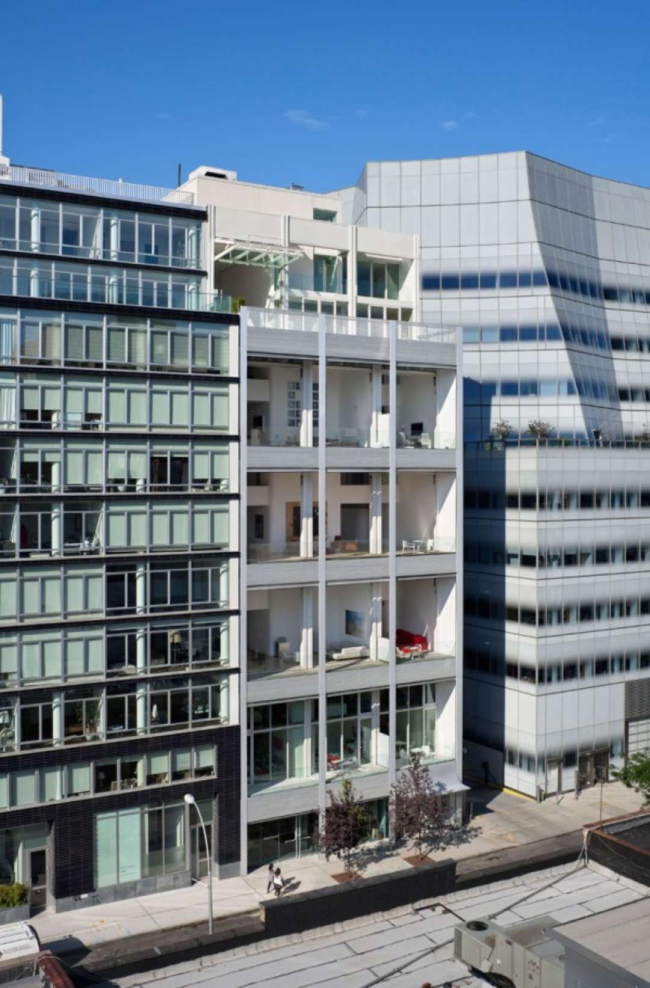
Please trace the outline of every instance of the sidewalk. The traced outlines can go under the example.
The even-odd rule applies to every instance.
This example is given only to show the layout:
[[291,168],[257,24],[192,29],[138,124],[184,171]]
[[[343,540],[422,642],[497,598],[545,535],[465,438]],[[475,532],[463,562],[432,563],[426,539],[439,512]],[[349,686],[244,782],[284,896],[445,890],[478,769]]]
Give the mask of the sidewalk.
[[[139,934],[154,932],[205,921],[207,917],[207,894],[205,886],[196,884],[191,887],[100,906],[95,906],[58,914],[47,911],[30,920],[42,942],[56,953],[61,954]],[[517,795],[486,789],[475,789],[470,794],[477,816],[467,829],[465,842],[445,850],[444,857],[460,860],[569,833],[600,819],[600,788],[583,792],[577,800],[569,793],[557,804],[553,798],[540,805]],[[214,882],[214,914],[216,919],[254,911],[266,896],[266,867],[245,876]],[[341,863],[334,859],[328,864],[321,856],[311,855],[303,858],[282,861],[282,872],[291,890],[303,892],[336,884],[331,875],[341,871]],[[642,799],[617,782],[604,787],[602,815],[605,819],[633,812],[641,807]],[[409,867],[398,853],[384,853],[380,845],[375,845],[363,870],[365,877],[393,872]]]

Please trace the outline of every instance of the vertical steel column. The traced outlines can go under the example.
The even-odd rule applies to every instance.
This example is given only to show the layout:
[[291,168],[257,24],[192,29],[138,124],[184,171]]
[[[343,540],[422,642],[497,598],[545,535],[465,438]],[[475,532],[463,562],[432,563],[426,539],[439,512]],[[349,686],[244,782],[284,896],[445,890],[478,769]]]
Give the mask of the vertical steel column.
[[240,672],[239,695],[240,743],[240,780],[241,789],[240,806],[240,863],[242,876],[247,874],[248,785],[247,736],[247,471],[247,442],[246,427],[247,417],[248,309],[243,305],[239,314],[239,456],[240,525],[239,532],[240,598],[239,604],[240,614],[239,626],[239,664]]
[[388,615],[389,689],[389,781],[391,785],[395,782],[396,775],[396,601],[397,487],[397,453],[396,449],[397,429],[397,327],[396,321],[389,321],[389,450],[388,521],[389,599]]
[[326,808],[327,733],[326,728],[326,648],[327,626],[326,603],[326,506],[327,484],[326,461],[327,403],[326,385],[327,381],[326,348],[326,316],[319,315],[318,354],[319,412],[318,449],[318,493],[319,515],[318,564],[318,699],[319,721],[318,725],[319,739],[319,810],[322,819]]

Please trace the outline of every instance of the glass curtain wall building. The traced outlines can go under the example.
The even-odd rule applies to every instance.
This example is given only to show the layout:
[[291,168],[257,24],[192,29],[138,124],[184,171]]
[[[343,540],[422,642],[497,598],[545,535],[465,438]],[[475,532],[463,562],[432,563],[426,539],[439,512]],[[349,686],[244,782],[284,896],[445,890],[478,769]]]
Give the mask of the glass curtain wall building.
[[237,485],[237,317],[221,313],[230,303],[209,293],[204,257],[206,213],[187,195],[4,166],[0,178],[0,882],[19,881],[29,886],[32,905],[65,909],[189,883],[208,867],[195,810],[182,802],[185,792],[193,793],[207,819],[217,873],[228,874],[238,865],[239,741],[236,671],[238,630]]
[[650,190],[598,178],[524,152],[454,159],[369,163],[355,188],[341,194],[354,222],[420,236],[422,318],[464,326],[465,398],[465,708],[466,768],[475,778],[506,785],[538,797],[595,783],[628,754],[647,746],[650,723],[650,484],[648,480],[650,380],[646,365],[650,348]]

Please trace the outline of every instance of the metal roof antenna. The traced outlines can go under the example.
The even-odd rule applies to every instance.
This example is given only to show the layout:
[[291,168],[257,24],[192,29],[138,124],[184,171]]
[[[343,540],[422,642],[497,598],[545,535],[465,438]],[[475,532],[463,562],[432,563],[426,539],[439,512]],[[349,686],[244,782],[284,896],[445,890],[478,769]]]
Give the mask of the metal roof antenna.
[[0,93],[0,166],[9,166],[10,162],[8,157],[4,156],[2,151],[3,145],[3,97]]

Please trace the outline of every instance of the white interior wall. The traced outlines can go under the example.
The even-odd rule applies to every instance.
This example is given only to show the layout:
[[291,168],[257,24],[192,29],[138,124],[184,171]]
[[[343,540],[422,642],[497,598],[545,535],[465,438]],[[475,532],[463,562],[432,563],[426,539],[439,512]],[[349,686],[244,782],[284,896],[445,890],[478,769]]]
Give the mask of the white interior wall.
[[445,577],[436,579],[437,597],[437,617],[434,638],[434,649],[445,654],[455,654],[456,632],[456,600],[457,592],[455,579],[451,577]]
[[437,447],[452,448],[456,446],[456,417],[457,413],[456,406],[456,371],[439,369],[437,373],[437,384],[436,393],[437,409],[435,439],[435,443]]
[[397,627],[426,637],[431,647],[433,644],[437,619],[437,603],[436,584],[434,580],[399,580],[397,584]]
[[[341,504],[358,504],[370,506],[371,490],[370,485],[341,485],[341,473],[328,473],[327,478],[327,531],[326,535],[328,543],[336,537],[341,535]],[[369,539],[369,526],[364,538]]]
[[413,472],[401,471],[398,476],[397,495],[397,547],[401,548],[402,540],[425,539],[433,538],[436,520],[436,498],[437,476],[430,472]]
[[404,432],[408,437],[411,433],[411,424],[416,423],[423,423],[423,431],[433,438],[436,421],[436,390],[433,372],[410,373],[398,368],[398,374],[400,381],[397,391],[397,429]]
[[436,475],[436,513],[434,523],[434,537],[441,542],[440,548],[445,548],[447,543],[455,546],[456,534],[456,508],[457,487],[455,474],[441,472]]
[[278,589],[269,591],[254,591],[249,593],[248,602],[248,644],[250,648],[263,651],[272,656],[275,652],[275,643],[280,638],[287,638],[294,653],[299,650],[302,636],[302,598],[300,589]]
[[371,371],[367,370],[329,366],[327,370],[327,438],[337,437],[342,429],[355,429],[370,433],[372,413]]
[[[369,644],[372,605],[371,590],[371,584],[357,584],[335,585],[327,588],[326,612],[327,616],[327,645],[343,643],[351,645]],[[346,609],[364,614],[364,630],[363,635],[357,636],[346,634]]]
[[275,430],[286,430],[288,426],[288,383],[301,381],[301,369],[299,365],[269,364],[262,370],[264,370],[269,381],[269,401],[262,406],[265,417],[265,428],[271,432]]
[[455,712],[456,703],[455,698],[455,682],[444,682],[436,683],[436,698],[437,720],[436,731],[437,735],[436,742],[436,755],[444,758],[453,758],[455,754],[456,717]]
[[[300,504],[302,495],[301,474],[297,472],[278,472],[269,474],[269,531],[267,540],[275,544],[288,542],[287,522],[286,518],[287,512],[287,503]],[[295,544],[299,546],[299,541]]]

